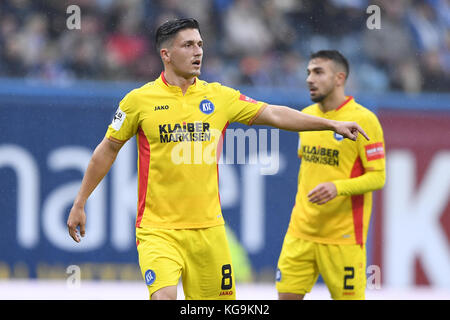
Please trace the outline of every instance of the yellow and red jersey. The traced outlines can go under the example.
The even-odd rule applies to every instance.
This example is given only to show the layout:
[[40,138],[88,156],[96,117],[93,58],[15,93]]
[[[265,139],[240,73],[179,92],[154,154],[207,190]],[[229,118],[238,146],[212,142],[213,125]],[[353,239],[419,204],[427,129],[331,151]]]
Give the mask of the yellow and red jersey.
[[197,79],[188,89],[184,95],[179,87],[166,83],[163,72],[158,79],[128,93],[120,103],[113,120],[109,126],[106,135],[109,139],[123,142],[137,135],[138,163],[138,198],[136,227],[148,227],[174,229],[203,228],[224,224],[220,204],[218,181],[218,168],[217,164],[222,146],[223,133],[230,122],[239,122],[249,125],[265,107],[265,103],[256,101],[235,90],[217,83],[210,83]]
[[[298,188],[295,204],[292,213],[288,233],[298,238],[329,244],[362,244],[366,241],[372,206],[372,190],[380,188],[384,185],[385,175],[385,161],[383,129],[374,113],[355,102],[354,97],[348,97],[344,104],[334,110],[323,113],[317,103],[306,108],[302,112],[312,115],[334,120],[347,121],[356,121],[368,135],[370,140],[366,140],[362,135],[358,135],[356,142],[343,137],[331,131],[322,131],[300,132],[298,155],[302,158],[298,179]],[[322,205],[314,204],[308,201],[307,194],[319,184],[326,182],[334,182],[339,196]]]

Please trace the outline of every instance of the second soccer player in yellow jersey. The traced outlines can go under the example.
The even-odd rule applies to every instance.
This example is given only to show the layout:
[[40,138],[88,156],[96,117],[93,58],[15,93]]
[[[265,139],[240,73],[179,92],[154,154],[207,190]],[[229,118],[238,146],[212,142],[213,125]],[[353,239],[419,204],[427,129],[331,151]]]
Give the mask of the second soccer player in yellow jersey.
[[310,90],[311,99],[316,103],[304,109],[304,113],[328,119],[351,121],[356,121],[362,125],[370,137],[370,141],[359,138],[353,143],[336,133],[329,131],[299,133],[298,155],[302,159],[298,179],[298,189],[290,222],[278,263],[277,278],[276,284],[280,299],[302,299],[305,294],[309,292],[321,274],[330,292],[333,299],[364,299],[366,282],[366,256],[365,247],[372,207],[372,191],[383,187],[385,180],[385,161],[383,132],[380,124],[374,113],[357,103],[353,97],[345,95],[344,88],[349,71],[348,62],[338,51],[330,50],[312,54],[307,70],[308,74],[307,82]]

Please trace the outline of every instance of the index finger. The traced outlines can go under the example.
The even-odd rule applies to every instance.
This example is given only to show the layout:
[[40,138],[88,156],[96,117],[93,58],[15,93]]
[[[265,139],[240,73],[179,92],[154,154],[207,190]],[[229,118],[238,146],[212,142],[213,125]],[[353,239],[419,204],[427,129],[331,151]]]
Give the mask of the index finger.
[[80,242],[80,240],[77,234],[77,231],[76,226],[72,226],[68,225],[69,233],[69,234],[72,238],[74,241],[79,242]]
[[318,185],[312,189],[307,195],[307,197],[312,197],[314,195],[318,192],[319,192],[319,191],[321,187],[321,185]]
[[357,124],[356,125],[357,129],[365,138],[365,139],[369,141],[370,139],[363,129]]
[[85,235],[85,225],[84,223],[80,223],[80,233],[81,237],[84,237]]

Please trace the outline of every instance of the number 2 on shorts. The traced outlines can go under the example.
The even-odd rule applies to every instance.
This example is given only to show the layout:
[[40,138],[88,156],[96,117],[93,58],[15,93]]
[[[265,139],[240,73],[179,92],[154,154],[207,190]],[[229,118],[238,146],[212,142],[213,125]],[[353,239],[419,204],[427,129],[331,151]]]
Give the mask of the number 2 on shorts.
[[354,288],[354,286],[347,283],[348,280],[350,280],[354,279],[355,275],[355,272],[354,267],[344,267],[344,271],[348,273],[345,275],[344,276],[344,289],[349,290],[353,290]]

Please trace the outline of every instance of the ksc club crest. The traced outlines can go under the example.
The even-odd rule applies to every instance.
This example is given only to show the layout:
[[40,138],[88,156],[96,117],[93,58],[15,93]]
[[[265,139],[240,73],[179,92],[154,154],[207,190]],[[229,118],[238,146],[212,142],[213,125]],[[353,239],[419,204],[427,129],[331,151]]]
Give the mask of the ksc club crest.
[[210,101],[206,99],[200,102],[199,108],[201,112],[208,115],[212,113],[212,111],[213,113],[215,108],[213,103]]
[[275,277],[276,281],[276,282],[280,282],[281,281],[282,273],[281,275],[281,270],[278,268],[277,268]]
[[149,285],[153,284],[156,278],[155,272],[153,270],[149,269],[145,272],[145,281],[147,285]]
[[335,132],[334,134],[334,138],[338,141],[342,141],[344,138],[342,135]]

